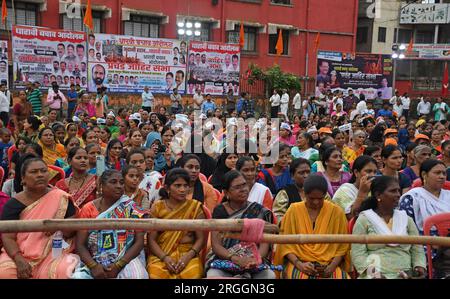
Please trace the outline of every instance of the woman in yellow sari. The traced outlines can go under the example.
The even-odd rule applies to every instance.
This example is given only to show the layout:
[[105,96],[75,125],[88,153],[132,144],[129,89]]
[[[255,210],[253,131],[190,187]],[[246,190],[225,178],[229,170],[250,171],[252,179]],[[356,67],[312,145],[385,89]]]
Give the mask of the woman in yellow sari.
[[[31,278],[48,279],[55,278],[60,279],[69,278],[79,262],[78,256],[71,254],[73,249],[72,240],[73,232],[64,231],[63,253],[55,259],[52,255],[52,232],[34,232],[2,233],[2,239],[4,247],[0,255],[0,279],[9,278],[27,279]],[[71,218],[76,216],[77,209],[67,193],[61,190],[48,188],[49,174],[46,164],[39,158],[31,157],[24,162],[22,169],[22,181],[24,190],[8,201],[4,207],[2,220],[26,220]],[[69,246],[64,246],[65,242]]]
[[[193,232],[177,231],[168,231],[160,232],[152,231],[149,235],[149,250],[151,254],[148,260],[147,268],[150,278],[167,279],[198,279],[202,277],[203,273],[203,264],[198,255],[205,245],[205,233],[200,231]],[[165,219],[204,219],[203,206],[199,201],[187,198],[190,187],[190,175],[185,169],[173,169],[166,174],[165,181],[165,187],[160,189],[160,194],[162,199],[154,203],[150,212],[154,218]]]
[[66,158],[66,152],[64,146],[61,144],[56,142],[55,134],[51,128],[45,127],[40,131],[38,136],[39,140],[38,144],[42,147],[43,153],[43,160],[49,165],[55,165],[56,160],[59,158]]
[[[283,219],[281,229],[281,234],[347,234],[347,220],[343,211],[340,207],[329,201],[324,200],[327,193],[327,182],[323,177],[316,175],[311,175],[304,181],[304,189],[306,201],[292,204],[287,211]],[[282,278],[293,279],[309,279],[326,278],[343,279],[348,278],[346,271],[350,271],[349,254],[350,244],[330,244],[286,244],[278,245],[275,257],[275,264],[284,266]]]

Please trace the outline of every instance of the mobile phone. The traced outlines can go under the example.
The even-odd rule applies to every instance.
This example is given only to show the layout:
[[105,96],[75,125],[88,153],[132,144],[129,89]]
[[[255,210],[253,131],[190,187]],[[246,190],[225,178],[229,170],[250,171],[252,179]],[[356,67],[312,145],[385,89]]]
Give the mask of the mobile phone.
[[376,178],[382,176],[381,174],[377,174],[373,176],[370,176],[369,179],[371,179],[371,180]]
[[100,155],[96,157],[96,173],[97,177],[100,177],[104,172],[106,167],[105,162],[105,157],[102,155]]

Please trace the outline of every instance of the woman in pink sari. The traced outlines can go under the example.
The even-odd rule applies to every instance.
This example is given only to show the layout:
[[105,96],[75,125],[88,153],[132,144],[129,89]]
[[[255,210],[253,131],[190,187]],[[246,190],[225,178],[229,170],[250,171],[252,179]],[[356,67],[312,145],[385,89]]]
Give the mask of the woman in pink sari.
[[[52,232],[30,232],[8,233],[2,234],[3,247],[0,257],[0,279],[8,278],[31,279],[29,278],[46,279],[54,278],[59,279],[69,278],[79,262],[79,257],[70,253],[74,248],[71,238],[74,232],[64,231],[63,253],[57,258],[52,258]],[[8,201],[3,210],[2,220],[25,220],[48,219],[61,219],[74,217],[77,213],[77,209],[67,193],[61,190],[48,188],[49,174],[46,164],[39,158],[30,158],[25,161],[22,168],[22,182],[24,190]]]
[[75,110],[75,114],[77,117],[80,113],[84,113],[88,114],[88,118],[95,117],[96,113],[95,107],[91,104],[90,99],[90,97],[88,93],[86,93],[82,95],[79,103]]

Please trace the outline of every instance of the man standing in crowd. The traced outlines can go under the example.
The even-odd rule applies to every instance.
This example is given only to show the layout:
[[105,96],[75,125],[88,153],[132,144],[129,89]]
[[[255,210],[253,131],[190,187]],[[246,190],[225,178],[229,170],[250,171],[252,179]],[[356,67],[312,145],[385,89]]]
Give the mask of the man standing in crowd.
[[377,92],[377,97],[374,99],[373,104],[373,109],[374,107],[376,114],[383,106],[384,101],[382,97],[382,92],[380,91]]
[[297,92],[293,99],[292,105],[294,109],[294,115],[300,115],[301,113],[301,106],[302,108],[301,101],[301,96],[299,92]]
[[237,112],[239,116],[240,114],[243,110],[245,110],[246,93],[242,91],[241,96],[238,101],[237,104],[236,108],[236,112]]
[[34,115],[40,116],[41,114],[43,105],[42,94],[38,86],[38,82],[32,83],[30,82],[27,89],[27,100],[32,106],[32,111]]
[[429,115],[431,111],[431,107],[430,98],[428,97],[424,98],[422,95],[420,98],[420,101],[417,106],[417,115],[420,117],[424,116],[428,118]]
[[288,94],[286,89],[284,89],[283,92],[280,102],[281,102],[280,109],[281,109],[281,113],[286,117],[288,116],[287,113],[289,101],[289,94]]
[[3,127],[7,127],[9,119],[10,100],[8,98],[6,94],[6,85],[2,82],[0,85],[0,119],[3,123]]
[[171,114],[177,114],[182,112],[182,107],[181,102],[182,104],[182,98],[180,94],[178,93],[178,89],[174,87],[173,92],[170,96],[171,102]]
[[201,89],[199,88],[197,88],[196,93],[193,97],[193,106],[194,110],[201,110],[202,106],[202,104],[204,101],[204,99],[201,93]]
[[78,94],[76,90],[75,91],[75,86],[76,85],[72,84],[70,85],[70,89],[67,94],[68,105],[68,109],[67,118],[70,119],[72,118],[74,110],[77,104]]
[[410,103],[411,103],[410,97],[409,97],[407,92],[405,92],[401,98],[401,102],[403,107],[403,117],[404,115],[407,120],[409,116]]
[[273,90],[273,94],[271,97],[269,101],[271,104],[271,118],[277,118],[280,106],[281,99],[279,94],[278,94],[276,89]]
[[437,103],[434,104],[433,109],[434,114],[435,112],[434,120],[437,121],[446,120],[447,114],[448,114],[450,109],[448,105],[445,103],[441,97],[438,97],[437,99]]
[[207,115],[209,111],[215,112],[216,106],[214,102],[212,102],[210,94],[207,94],[206,97],[206,101],[203,102],[201,106],[202,113],[206,115]]
[[49,90],[47,97],[47,105],[48,105],[50,109],[59,111],[59,116],[62,120],[63,116],[63,103],[67,104],[67,100],[63,93],[59,90],[59,86],[56,82],[52,82],[52,86]]
[[148,86],[145,86],[141,96],[142,102],[142,109],[145,110],[150,113],[152,109],[153,105],[154,97],[150,90]]
[[246,111],[247,117],[253,117],[255,116],[254,105],[254,99],[252,99],[250,93],[246,93],[246,98],[244,104],[244,111]]
[[400,100],[400,95],[399,90],[398,92],[396,89],[395,94],[389,101],[390,104],[393,105],[397,103],[397,100]]
[[348,91],[348,96],[344,98],[343,103],[343,110],[347,112],[347,113],[352,109],[353,105],[354,104],[358,102],[358,98],[354,95],[353,90],[354,89],[349,88]]

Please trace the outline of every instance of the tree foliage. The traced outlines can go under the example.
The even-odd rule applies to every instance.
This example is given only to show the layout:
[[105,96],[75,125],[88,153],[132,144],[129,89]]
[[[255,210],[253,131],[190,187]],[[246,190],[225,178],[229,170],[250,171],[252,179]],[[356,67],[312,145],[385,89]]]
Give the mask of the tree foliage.
[[280,66],[275,64],[273,67],[269,67],[264,70],[257,65],[250,62],[247,73],[248,75],[248,84],[253,85],[256,81],[261,80],[265,82],[267,90],[278,89],[286,89],[289,91],[299,91],[301,88],[300,78],[293,74],[282,71]]

